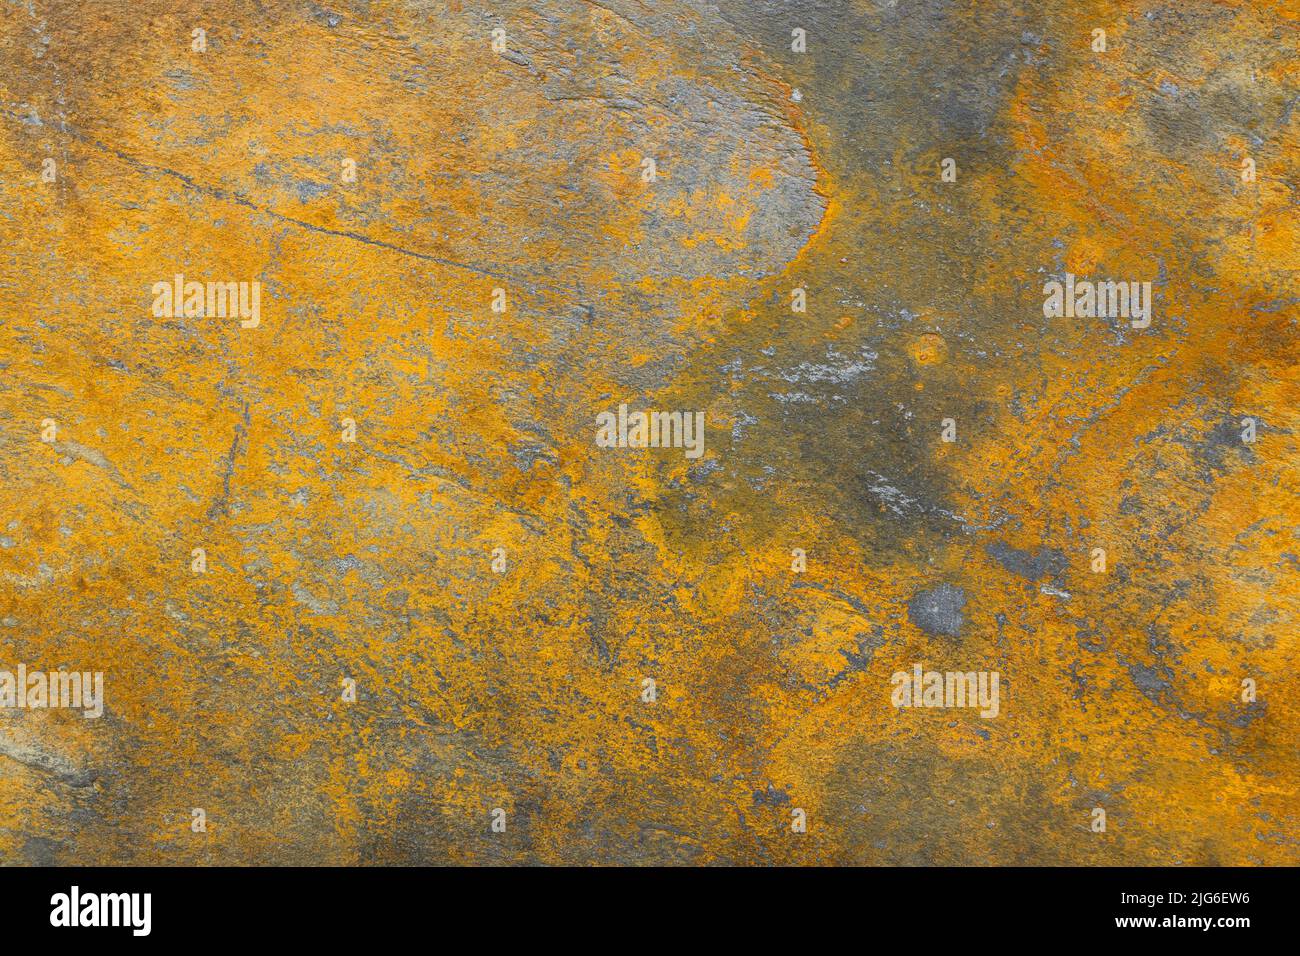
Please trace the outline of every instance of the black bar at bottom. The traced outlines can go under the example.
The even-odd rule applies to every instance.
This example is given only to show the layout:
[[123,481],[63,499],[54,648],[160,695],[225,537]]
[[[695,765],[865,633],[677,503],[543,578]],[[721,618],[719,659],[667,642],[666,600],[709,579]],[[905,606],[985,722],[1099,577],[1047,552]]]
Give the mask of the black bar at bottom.
[[1220,947],[1262,942],[1292,927],[1297,869],[1186,868],[1168,869],[950,868],[914,869],[508,869],[392,868],[0,869],[0,890],[8,942],[39,936],[79,943],[112,938],[123,944],[250,942],[373,946],[379,936],[437,934],[449,945],[448,930],[477,934],[498,945],[514,933],[529,947],[609,931],[602,946],[643,948],[635,940],[667,942],[664,932],[690,926],[739,944],[773,947],[783,932],[809,943],[851,931],[865,942],[895,932],[946,947],[956,941],[1116,941],[1185,943],[1195,938]]

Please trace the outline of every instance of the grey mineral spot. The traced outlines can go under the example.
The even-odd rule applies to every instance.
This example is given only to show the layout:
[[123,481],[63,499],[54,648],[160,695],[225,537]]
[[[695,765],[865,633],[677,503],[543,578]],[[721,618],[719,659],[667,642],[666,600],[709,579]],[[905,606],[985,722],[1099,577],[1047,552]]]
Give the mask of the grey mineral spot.
[[1129,666],[1129,671],[1134,684],[1149,698],[1155,702],[1159,703],[1164,692],[1168,691],[1171,687],[1168,681],[1164,679],[1156,668],[1141,664],[1134,664]]
[[1011,547],[1000,541],[986,545],[986,552],[1008,570],[1034,583],[1049,573],[1054,579],[1064,570],[1066,562],[1064,553],[1057,549],[1041,548],[1034,552]]
[[962,612],[966,602],[964,589],[948,584],[942,584],[935,588],[918,592],[908,601],[908,612],[910,621],[928,634],[954,637],[959,636],[964,620]]
[[775,807],[790,804],[790,796],[786,791],[776,789],[769,781],[766,791],[759,790],[753,791],[753,801],[755,805],[763,805]]

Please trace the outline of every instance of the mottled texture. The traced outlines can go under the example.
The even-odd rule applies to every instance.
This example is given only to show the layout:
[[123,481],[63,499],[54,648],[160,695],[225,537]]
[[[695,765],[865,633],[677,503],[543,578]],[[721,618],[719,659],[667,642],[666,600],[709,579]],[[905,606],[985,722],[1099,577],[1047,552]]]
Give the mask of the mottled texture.
[[908,603],[908,617],[913,624],[929,635],[959,636],[963,622],[962,610],[966,603],[966,595],[962,589],[946,584],[942,584],[936,588],[917,593]]
[[[0,859],[8,863],[1294,864],[1300,862],[1297,293],[1298,25],[1294,2],[996,0],[397,2],[7,0],[0,21],[0,667],[104,670],[106,713],[0,710]],[[1043,282],[1065,275],[1152,281],[1156,308],[1146,330],[1117,318],[1045,318]],[[596,447],[594,416],[618,406],[707,412],[706,451]],[[1001,673],[1000,715],[892,707],[890,675],[925,668]],[[153,283],[191,279],[262,282],[261,321],[152,315]],[[807,30],[807,53],[791,52],[791,29]]]

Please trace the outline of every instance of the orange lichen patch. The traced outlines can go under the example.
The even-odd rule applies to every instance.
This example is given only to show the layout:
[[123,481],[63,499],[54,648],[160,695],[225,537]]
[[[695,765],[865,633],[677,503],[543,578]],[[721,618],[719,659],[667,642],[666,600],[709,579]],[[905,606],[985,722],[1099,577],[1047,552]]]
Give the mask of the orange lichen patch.
[[943,337],[935,333],[924,333],[912,341],[909,345],[908,352],[914,362],[919,366],[933,365],[943,362],[947,353],[947,345]]

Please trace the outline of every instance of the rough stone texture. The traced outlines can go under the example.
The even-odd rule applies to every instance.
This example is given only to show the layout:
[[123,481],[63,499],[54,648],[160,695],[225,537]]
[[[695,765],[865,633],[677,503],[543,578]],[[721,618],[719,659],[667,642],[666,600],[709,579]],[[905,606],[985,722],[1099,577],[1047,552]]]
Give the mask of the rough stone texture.
[[[410,2],[9,0],[0,13],[0,664],[105,671],[107,708],[99,721],[65,711],[0,710],[0,860],[11,863],[1300,863],[1297,811],[1297,176],[1297,12],[1290,2],[958,0]],[[1145,331],[1120,320],[1043,318],[1042,283],[1064,274],[1154,281],[1155,318]],[[706,454],[595,447],[595,415],[616,406],[707,411]],[[1002,674],[1001,714],[893,708],[889,675],[912,666]],[[173,277],[263,283],[262,320],[153,317],[151,286]],[[808,53],[790,52],[792,28],[808,31]],[[942,158],[958,160],[958,182],[940,182]],[[1108,30],[1108,52],[1089,49],[1093,26]],[[807,313],[790,312],[793,287],[807,288]],[[1239,440],[1243,417],[1260,423],[1255,444]],[[190,573],[194,547],[207,550],[207,574]],[[942,419],[956,419],[958,442],[939,441]],[[1106,834],[1088,828],[1096,806],[1108,810]],[[791,833],[792,809],[807,811],[808,833]]]
[[935,588],[917,593],[908,603],[908,617],[913,624],[929,635],[956,637],[960,635],[964,619],[962,612],[966,602],[966,596],[963,589],[947,584],[942,584]]

